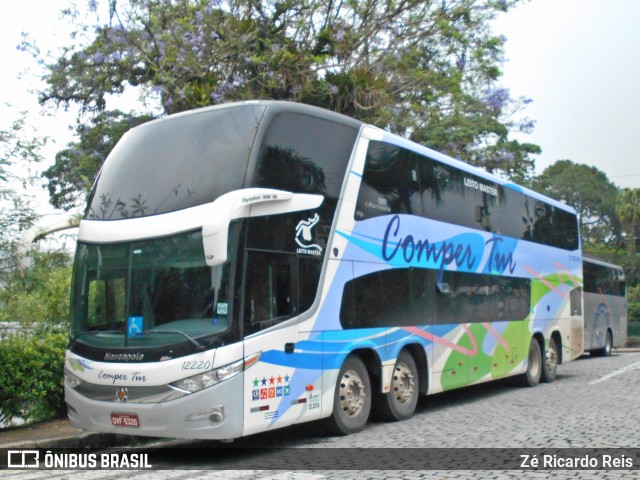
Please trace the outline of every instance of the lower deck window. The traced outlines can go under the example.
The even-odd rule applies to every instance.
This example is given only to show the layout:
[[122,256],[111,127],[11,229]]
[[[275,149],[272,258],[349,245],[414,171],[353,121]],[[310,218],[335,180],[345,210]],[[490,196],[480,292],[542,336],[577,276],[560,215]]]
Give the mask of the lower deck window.
[[411,268],[383,270],[356,278],[345,285],[340,316],[343,328],[357,328],[459,323],[487,322],[509,320],[523,320],[528,316],[530,309],[530,279],[460,272],[453,272]]

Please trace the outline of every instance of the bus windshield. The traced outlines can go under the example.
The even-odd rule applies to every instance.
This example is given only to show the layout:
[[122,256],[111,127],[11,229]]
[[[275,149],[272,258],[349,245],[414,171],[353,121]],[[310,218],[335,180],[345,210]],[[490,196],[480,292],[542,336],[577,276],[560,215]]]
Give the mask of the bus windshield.
[[106,160],[92,192],[85,218],[92,220],[113,220],[162,214],[212,202],[224,193],[242,188],[252,144],[265,107],[260,105],[242,105],[235,108],[206,109],[194,115],[180,115],[148,123],[129,131],[117,145]]
[[206,266],[203,250],[201,231],[159,239],[104,245],[82,243],[78,245],[75,262],[73,315],[71,333],[72,339],[96,348],[157,348],[187,343],[187,350],[196,351],[222,344],[232,330],[229,301],[229,263],[213,267]]

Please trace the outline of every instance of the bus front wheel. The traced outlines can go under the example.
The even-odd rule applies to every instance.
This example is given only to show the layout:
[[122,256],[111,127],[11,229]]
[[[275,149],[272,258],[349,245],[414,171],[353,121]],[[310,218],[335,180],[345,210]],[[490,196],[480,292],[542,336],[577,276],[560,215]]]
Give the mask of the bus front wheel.
[[345,435],[358,432],[366,426],[369,416],[372,404],[370,379],[366,367],[359,357],[351,355],[344,362],[339,373],[334,395],[333,414],[328,420],[329,429],[334,433]]
[[406,351],[402,351],[397,358],[391,383],[390,391],[385,394],[376,395],[374,407],[376,415],[379,419],[390,421],[398,421],[410,418],[414,413],[417,404],[419,389],[417,369],[415,361],[412,355]]
[[540,346],[536,338],[532,338],[530,344],[528,354],[527,368],[526,372],[521,375],[519,379],[522,386],[528,387],[532,387],[538,384],[541,378],[542,366],[542,358]]

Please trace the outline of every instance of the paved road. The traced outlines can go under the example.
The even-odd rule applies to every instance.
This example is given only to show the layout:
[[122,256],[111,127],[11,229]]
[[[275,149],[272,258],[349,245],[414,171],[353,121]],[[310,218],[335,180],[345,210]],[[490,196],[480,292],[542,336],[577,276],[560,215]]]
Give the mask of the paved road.
[[[450,471],[415,471],[403,468],[403,464],[393,464],[395,470],[376,471],[364,470],[338,470],[349,465],[352,447],[366,449],[404,446],[414,448],[548,448],[552,450],[566,448],[640,448],[640,417],[637,413],[637,400],[640,396],[640,352],[619,354],[606,358],[592,358],[588,356],[559,368],[557,380],[551,384],[541,384],[534,388],[518,388],[505,381],[482,385],[421,399],[414,417],[409,421],[394,423],[371,422],[365,432],[345,437],[328,437],[319,432],[316,424],[308,424],[238,440],[232,446],[254,448],[295,447],[283,452],[270,453],[257,450],[248,458],[245,450],[228,450],[224,460],[236,470],[216,471],[211,469],[216,463],[206,457],[223,446],[217,442],[170,442],[171,452],[178,448],[185,448],[198,452],[183,459],[170,455],[153,466],[179,470],[143,471],[92,471],[88,472],[52,471],[5,471],[3,477],[7,479],[118,478],[180,479],[185,478],[298,479],[391,478],[413,479],[422,478],[624,478],[640,478],[640,470],[580,471],[516,471],[510,470]],[[337,449],[327,470],[287,471],[287,461],[298,452],[306,454],[313,448]],[[387,455],[391,463],[395,457],[386,451],[366,450],[367,455]],[[259,461],[273,470],[247,470]],[[372,465],[380,465],[379,458],[373,457]],[[488,464],[492,465],[489,451]]]

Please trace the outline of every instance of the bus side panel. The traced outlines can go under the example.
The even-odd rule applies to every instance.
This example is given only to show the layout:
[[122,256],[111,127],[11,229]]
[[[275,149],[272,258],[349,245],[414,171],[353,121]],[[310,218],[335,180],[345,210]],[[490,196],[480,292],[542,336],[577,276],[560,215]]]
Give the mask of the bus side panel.
[[613,347],[622,347],[627,343],[628,320],[627,301],[626,297],[616,297],[614,300],[614,304],[617,310],[614,314],[613,329]]
[[614,347],[621,347],[626,343],[627,337],[627,311],[625,298],[599,293],[584,293],[585,333],[585,351],[596,350],[605,347],[606,335],[607,331],[611,329]]
[[609,310],[607,306],[607,302],[604,302],[605,298],[598,294],[592,293],[584,293],[585,343],[585,351],[595,350],[603,347],[605,343],[605,335],[607,327],[610,321],[610,317]]
[[245,358],[260,352],[260,360],[245,371],[244,396],[244,414],[245,418],[243,436],[320,418],[322,383],[322,342],[317,336],[300,331],[308,328],[307,321],[275,330],[257,334],[244,339]]

